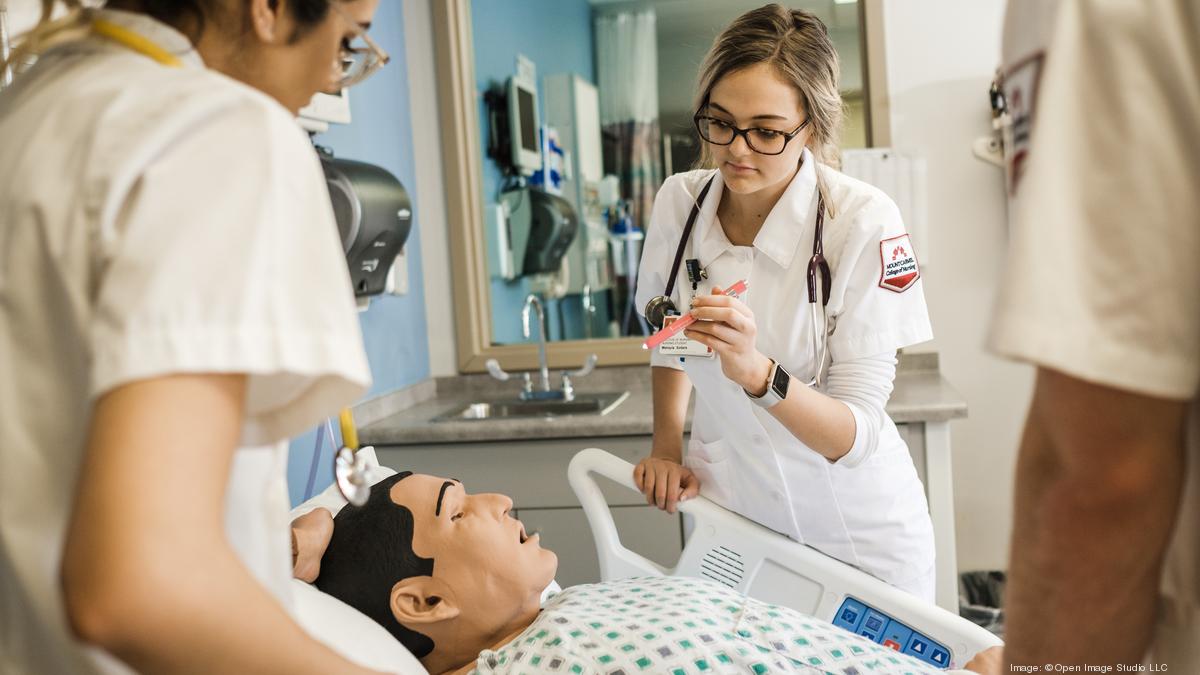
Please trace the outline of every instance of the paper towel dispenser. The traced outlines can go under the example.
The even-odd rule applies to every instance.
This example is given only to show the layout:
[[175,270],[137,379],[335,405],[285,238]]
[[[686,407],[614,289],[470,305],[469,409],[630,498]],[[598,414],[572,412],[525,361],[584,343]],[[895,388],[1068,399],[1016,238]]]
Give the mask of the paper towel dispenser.
[[567,251],[579,231],[578,217],[570,202],[560,197],[535,188],[524,187],[502,193],[500,202],[485,210],[490,273],[495,278],[510,281],[522,276],[557,272]]
[[411,200],[403,185],[391,174],[380,166],[322,155],[321,159],[337,224],[356,297],[376,295],[384,291],[389,270],[407,240],[412,224]]

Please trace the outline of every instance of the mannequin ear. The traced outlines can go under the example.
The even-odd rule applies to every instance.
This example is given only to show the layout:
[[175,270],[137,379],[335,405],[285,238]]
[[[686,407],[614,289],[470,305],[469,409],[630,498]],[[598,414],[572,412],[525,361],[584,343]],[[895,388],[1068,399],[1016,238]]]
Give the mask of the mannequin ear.
[[390,605],[394,618],[403,625],[408,626],[437,623],[455,618],[461,613],[449,588],[444,582],[429,576],[418,576],[402,580],[394,585],[390,597]]
[[286,4],[287,0],[250,0],[249,5],[249,20],[254,32],[261,41],[268,43],[275,43],[280,39],[282,28],[282,21],[284,14],[287,9]]

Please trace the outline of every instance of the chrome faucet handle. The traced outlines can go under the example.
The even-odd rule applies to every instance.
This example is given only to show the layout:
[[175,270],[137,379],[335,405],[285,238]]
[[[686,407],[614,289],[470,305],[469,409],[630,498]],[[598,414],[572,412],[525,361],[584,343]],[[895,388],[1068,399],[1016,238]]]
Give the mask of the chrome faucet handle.
[[591,373],[594,369],[598,360],[598,355],[593,353],[587,357],[582,368],[574,371],[564,371],[564,376],[577,377],[582,377]]
[[493,358],[486,361],[485,366],[490,375],[494,378],[500,381],[507,381],[513,376],[503,370],[497,360]]

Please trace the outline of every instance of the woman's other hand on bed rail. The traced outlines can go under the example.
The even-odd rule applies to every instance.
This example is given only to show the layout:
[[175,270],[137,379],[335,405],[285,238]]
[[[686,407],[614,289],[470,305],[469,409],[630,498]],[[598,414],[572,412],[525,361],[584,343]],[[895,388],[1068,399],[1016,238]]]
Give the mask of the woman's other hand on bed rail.
[[329,544],[333,531],[334,522],[331,513],[323,508],[318,508],[293,520],[291,526],[291,532],[293,567],[293,577],[312,584],[319,575],[321,559]]
[[699,493],[699,481],[691,470],[674,460],[651,455],[640,461],[633,470],[634,484],[646,495],[647,502],[674,515],[678,502],[690,499]]

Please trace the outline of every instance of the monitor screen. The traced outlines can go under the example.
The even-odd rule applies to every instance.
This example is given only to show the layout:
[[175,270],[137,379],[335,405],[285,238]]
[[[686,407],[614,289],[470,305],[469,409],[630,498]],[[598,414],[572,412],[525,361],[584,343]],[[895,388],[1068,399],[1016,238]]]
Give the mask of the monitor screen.
[[537,135],[534,113],[535,100],[532,92],[522,87],[516,87],[518,102],[520,133],[520,144],[523,149],[530,152],[538,152]]

